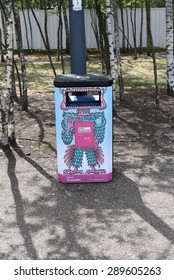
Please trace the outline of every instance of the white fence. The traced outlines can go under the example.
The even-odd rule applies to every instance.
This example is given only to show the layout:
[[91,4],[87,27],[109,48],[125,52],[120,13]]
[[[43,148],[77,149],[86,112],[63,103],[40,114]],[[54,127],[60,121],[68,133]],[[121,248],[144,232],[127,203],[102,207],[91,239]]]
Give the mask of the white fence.
[[[25,25],[24,16],[20,10],[21,25],[22,27],[23,49],[28,49],[27,40],[28,36],[29,47],[38,50],[45,50],[44,44],[35,20],[31,12],[24,11],[27,25],[27,32]],[[151,27],[154,45],[154,46],[159,47],[166,47],[166,37],[165,33],[166,31],[165,8],[152,8],[151,11]],[[57,38],[58,20],[58,16],[55,10],[49,10],[48,13],[48,26],[47,24],[50,45],[51,49],[57,49]],[[92,19],[90,10],[85,10],[85,24],[86,44],[87,48],[96,48],[97,46],[95,36],[92,27]],[[123,12],[124,16],[125,28],[125,34],[131,46],[134,46],[133,40],[131,19],[130,16],[130,10],[125,10],[124,8]],[[136,9],[136,33],[137,47],[139,46],[140,36],[141,13],[141,9]],[[146,48],[146,13],[144,8],[143,13],[143,29],[142,46]],[[39,10],[35,12],[38,20],[44,33],[44,11]],[[122,29],[121,19],[120,15],[120,11],[118,11],[118,17],[119,25],[120,29]],[[65,40],[66,36],[65,31],[63,28],[63,46],[65,49]],[[120,31],[119,35],[120,37],[120,48],[122,45],[122,32]],[[29,23],[28,14],[31,20],[32,32],[32,37]],[[2,27],[1,14],[0,15],[0,27],[3,33]],[[4,35],[1,41],[4,42]],[[14,43],[15,41],[15,33],[14,35]],[[14,47],[16,48],[16,43]]]

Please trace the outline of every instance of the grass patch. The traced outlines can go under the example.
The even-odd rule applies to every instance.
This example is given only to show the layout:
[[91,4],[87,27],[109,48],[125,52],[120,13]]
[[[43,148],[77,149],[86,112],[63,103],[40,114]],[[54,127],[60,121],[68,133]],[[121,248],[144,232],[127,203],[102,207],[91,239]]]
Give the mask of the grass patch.
[[[123,65],[122,63],[123,70],[124,84],[125,88],[138,89],[149,89],[154,87],[154,72],[152,59],[140,59],[136,60],[123,60]],[[158,74],[158,83],[160,87],[166,87],[166,60],[164,59],[157,59],[157,67],[158,71],[157,76]]]
[[[153,64],[151,58],[139,58],[135,60],[130,56],[122,58],[122,66],[124,82],[125,89],[137,90],[142,89],[149,89],[154,88],[154,83]],[[26,68],[27,72],[27,79],[28,93],[41,92],[50,92],[54,91],[54,87],[53,83],[54,79],[54,75],[49,62],[44,60],[47,60],[47,56],[43,56],[43,62],[41,55],[39,61],[35,62],[34,56],[32,60],[33,61],[29,61],[29,56],[27,56]],[[166,58],[157,59],[158,78],[159,88],[166,88]],[[101,73],[101,62],[97,57],[93,56],[87,56],[90,58],[87,62],[87,73]],[[0,63],[0,73],[1,87],[5,87],[5,64]],[[55,69],[57,74],[61,74],[62,70],[61,63],[59,62],[54,62]],[[69,59],[65,59],[65,73],[70,73],[70,66]],[[20,65],[21,64],[17,63],[19,71],[20,69]]]

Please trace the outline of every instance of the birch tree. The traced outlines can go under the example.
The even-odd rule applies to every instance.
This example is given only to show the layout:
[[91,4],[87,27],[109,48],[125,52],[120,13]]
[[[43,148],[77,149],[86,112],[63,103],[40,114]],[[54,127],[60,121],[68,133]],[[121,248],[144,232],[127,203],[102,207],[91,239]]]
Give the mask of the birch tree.
[[111,15],[110,0],[106,0],[106,15],[107,29],[108,33],[109,49],[110,60],[111,74],[113,81],[113,99],[115,103],[116,95],[116,79],[115,62],[114,47],[114,43],[112,35],[112,28]]
[[121,56],[120,52],[119,35],[118,17],[117,8],[117,0],[114,0],[114,25],[115,43],[116,53],[118,74],[119,92],[120,99],[122,102],[125,98],[124,91],[123,79],[122,70]]
[[173,53],[173,31],[174,33],[173,26],[173,1],[171,0],[166,0],[166,45],[167,63],[167,94],[173,96],[174,96],[174,70]]
[[[3,49],[4,50],[5,50],[6,40],[5,33],[6,35],[6,31],[5,16],[5,8],[1,0],[0,3],[0,13],[2,25],[1,36],[0,42],[2,51],[1,56],[1,62],[5,62],[4,53]],[[4,36],[4,44],[2,44],[2,36],[3,38],[2,33]]]
[[14,111],[14,100],[13,79],[14,77],[13,72],[14,74],[13,67],[14,69],[13,60],[13,10],[12,6],[14,2],[10,0],[6,0],[6,50],[6,86],[7,90],[5,91],[6,93],[6,97],[5,97],[7,105],[8,121],[8,137],[10,141],[11,142],[15,141],[15,130]]
[[20,17],[18,7],[16,1],[14,1],[13,4],[13,8],[15,24],[16,36],[16,40],[18,52],[18,55],[20,60],[22,77],[22,95],[21,100],[22,110],[28,111],[28,104],[27,87],[27,79],[26,70],[25,59],[23,49],[22,37],[21,26]]
[[1,87],[0,88],[0,147],[4,146],[8,144],[8,129],[7,112],[5,96],[3,94]]

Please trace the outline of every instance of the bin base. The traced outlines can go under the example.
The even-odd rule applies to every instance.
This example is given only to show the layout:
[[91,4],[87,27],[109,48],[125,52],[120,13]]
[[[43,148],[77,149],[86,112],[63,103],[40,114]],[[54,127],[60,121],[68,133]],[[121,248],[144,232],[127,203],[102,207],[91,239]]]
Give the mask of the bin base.
[[112,173],[107,173],[109,174],[87,174],[89,175],[83,174],[79,174],[81,175],[76,174],[70,175],[58,174],[58,181],[64,183],[84,183],[101,182],[107,182],[112,181]]

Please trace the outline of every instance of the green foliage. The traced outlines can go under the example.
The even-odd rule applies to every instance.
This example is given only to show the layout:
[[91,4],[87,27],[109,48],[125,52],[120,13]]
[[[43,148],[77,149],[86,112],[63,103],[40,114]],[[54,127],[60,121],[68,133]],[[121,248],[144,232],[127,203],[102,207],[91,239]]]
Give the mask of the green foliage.
[[[30,3],[33,9],[44,9],[44,7],[48,7],[46,8],[50,9],[57,6],[57,2],[59,1],[55,0],[31,0]],[[28,9],[27,1],[23,0],[17,0],[19,9]]]
[[[142,8],[140,7],[145,7],[145,0],[118,0],[118,6],[121,8],[130,8],[131,6],[133,7]],[[152,8],[157,7],[165,7],[165,0],[150,0],[150,5]]]
[[[57,3],[61,0],[32,0],[30,1],[33,9],[42,9],[46,6],[48,9],[57,6]],[[139,8],[141,7],[145,7],[145,0],[118,0],[118,6],[121,8],[130,8],[131,6]],[[95,2],[100,5],[103,6],[105,5],[105,0],[84,0],[84,2],[85,8],[86,8],[90,9],[95,7]],[[165,7],[165,0],[150,0],[151,6],[152,7]],[[17,0],[19,9],[23,9],[22,8],[26,9],[28,8],[27,1],[23,0]],[[67,4],[67,8],[70,0],[62,0],[65,1]],[[111,0],[111,4],[113,1],[115,0]]]
[[162,7],[165,7],[165,0],[151,0],[151,7],[160,7],[158,8]]

